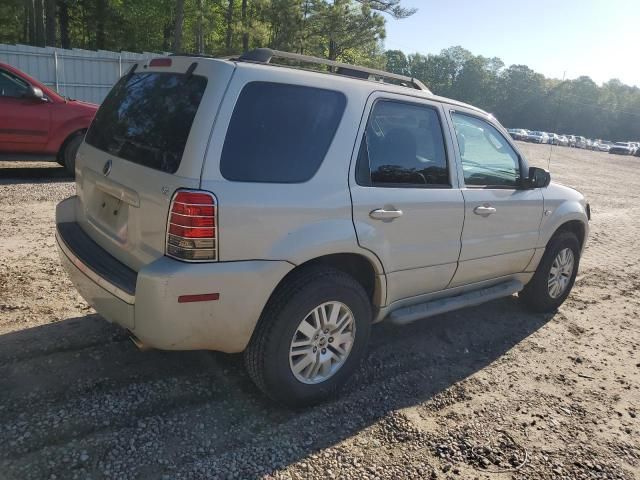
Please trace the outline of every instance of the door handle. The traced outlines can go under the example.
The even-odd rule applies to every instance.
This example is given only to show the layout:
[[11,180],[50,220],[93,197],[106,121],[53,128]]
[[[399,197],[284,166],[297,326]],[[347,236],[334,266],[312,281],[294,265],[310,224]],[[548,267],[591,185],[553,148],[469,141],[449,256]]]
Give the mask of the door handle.
[[399,217],[403,215],[403,210],[388,210],[381,208],[382,209],[377,209],[370,212],[369,216],[373,219],[380,220],[392,220]]
[[477,206],[474,210],[475,215],[481,215],[479,216],[487,217],[492,214],[496,213],[496,208],[489,206]]

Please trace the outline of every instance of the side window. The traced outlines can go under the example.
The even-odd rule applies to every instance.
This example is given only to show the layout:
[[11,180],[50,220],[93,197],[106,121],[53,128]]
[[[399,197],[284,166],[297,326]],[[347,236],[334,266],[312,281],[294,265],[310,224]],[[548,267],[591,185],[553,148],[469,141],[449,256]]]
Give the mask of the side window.
[[220,166],[221,174],[228,180],[245,182],[300,183],[309,180],[319,168],[328,150],[343,114],[346,104],[346,97],[340,92],[310,87],[266,82],[251,82],[244,87],[237,101],[229,125],[222,151]]
[[465,184],[468,186],[515,187],[519,185],[520,175],[519,157],[499,131],[489,123],[478,118],[460,113],[452,112],[452,118],[461,155]]
[[22,98],[28,91],[29,86],[26,82],[19,78],[4,70],[0,70],[0,97]]
[[430,107],[388,100],[383,100],[375,103],[369,118],[367,127],[360,149],[356,173],[357,181],[360,185],[381,187],[406,186],[424,187],[429,186],[449,186],[449,179],[443,134],[438,113],[435,109]]

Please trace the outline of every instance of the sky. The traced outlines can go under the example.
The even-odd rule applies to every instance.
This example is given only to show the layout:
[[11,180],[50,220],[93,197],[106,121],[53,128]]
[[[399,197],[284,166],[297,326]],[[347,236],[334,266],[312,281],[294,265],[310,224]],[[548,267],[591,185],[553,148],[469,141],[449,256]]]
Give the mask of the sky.
[[418,12],[409,18],[398,20],[387,18],[385,49],[401,49],[406,53],[438,53],[444,48],[459,45],[477,55],[502,58],[506,65],[523,64],[546,76],[561,79],[566,71],[566,79],[573,79],[585,74],[599,84],[616,77],[625,84],[640,86],[640,0],[547,0],[525,1],[491,0],[403,0],[402,6],[418,8]]

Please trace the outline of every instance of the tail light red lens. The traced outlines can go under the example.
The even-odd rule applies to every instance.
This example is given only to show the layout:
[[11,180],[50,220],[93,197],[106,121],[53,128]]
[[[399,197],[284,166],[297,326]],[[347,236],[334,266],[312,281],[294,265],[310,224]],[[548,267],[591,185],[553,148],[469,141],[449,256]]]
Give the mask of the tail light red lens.
[[210,192],[178,190],[172,199],[167,230],[166,255],[180,260],[191,261],[217,261],[217,216],[216,199]]

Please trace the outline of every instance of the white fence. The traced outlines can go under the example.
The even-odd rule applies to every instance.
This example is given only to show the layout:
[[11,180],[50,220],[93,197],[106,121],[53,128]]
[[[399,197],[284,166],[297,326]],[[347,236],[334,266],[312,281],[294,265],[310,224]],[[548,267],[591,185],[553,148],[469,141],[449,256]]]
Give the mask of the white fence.
[[0,61],[14,66],[65,96],[80,100],[97,103],[101,103],[115,82],[135,63],[142,62],[152,57],[167,55],[160,53],[150,53],[114,52],[101,50],[95,51],[76,49],[71,50],[49,47],[36,47],[24,45],[14,45],[0,44]]

